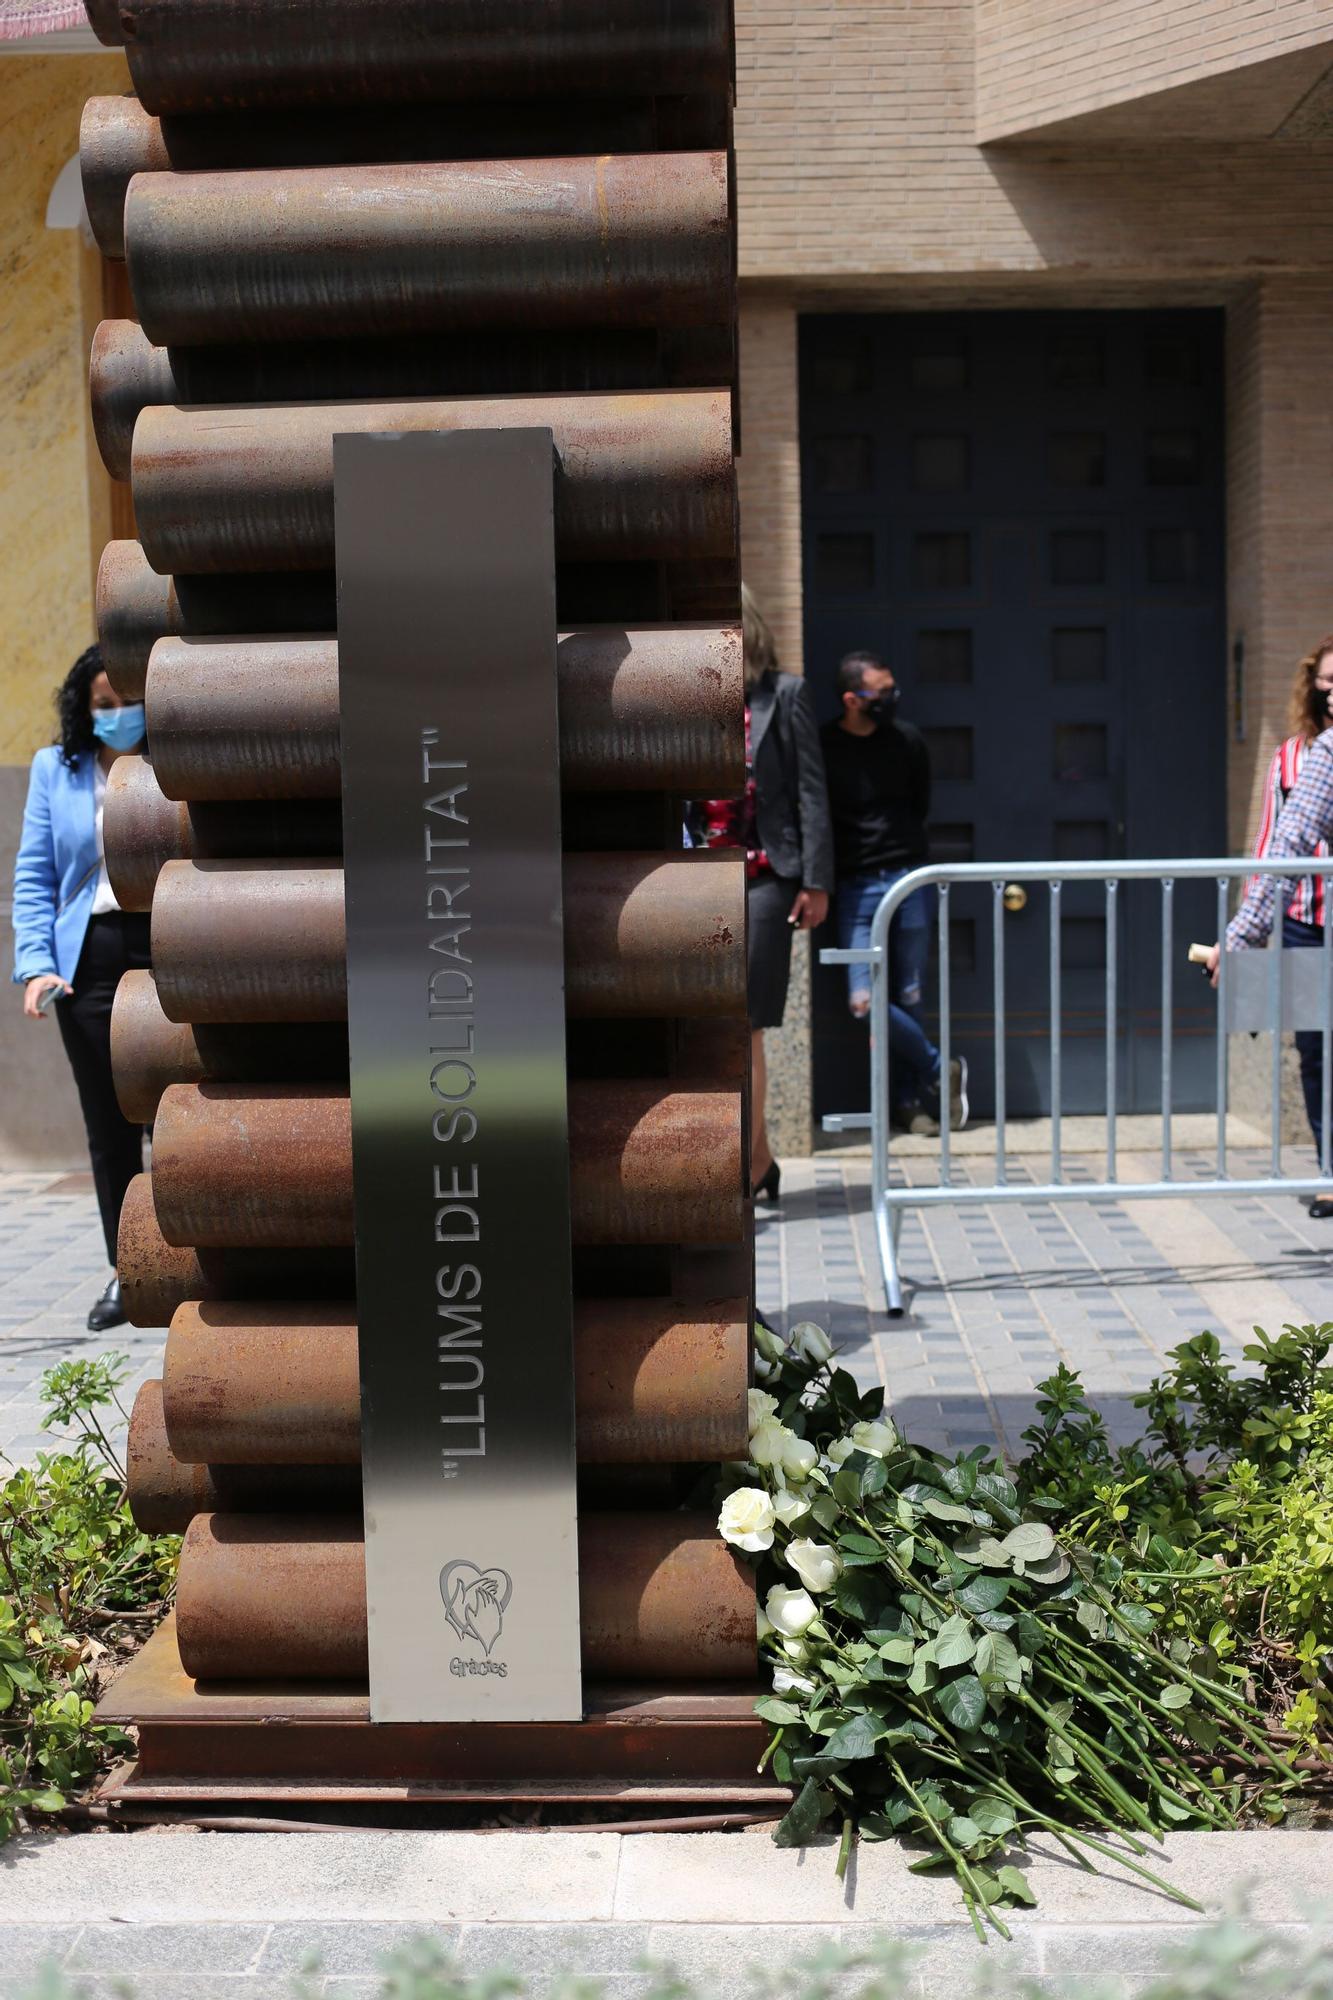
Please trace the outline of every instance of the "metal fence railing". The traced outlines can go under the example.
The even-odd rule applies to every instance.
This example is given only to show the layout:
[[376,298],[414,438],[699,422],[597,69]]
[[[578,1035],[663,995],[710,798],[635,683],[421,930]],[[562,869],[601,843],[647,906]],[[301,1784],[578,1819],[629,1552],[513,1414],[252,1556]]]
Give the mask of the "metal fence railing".
[[[823,964],[870,963],[871,1105],[869,1112],[827,1116],[824,1130],[871,1132],[873,1210],[888,1312],[896,1317],[904,1308],[898,1248],[905,1209],[977,1204],[1246,1194],[1333,1195],[1329,1148],[1333,1089],[1333,893],[1326,895],[1322,947],[1316,951],[1280,949],[1285,881],[1333,874],[1333,858],[1272,861],[1194,859],[1166,860],[935,865],[914,870],[891,886],[875,911],[869,947],[820,951]],[[1178,943],[1175,937],[1175,890],[1178,882],[1214,882],[1216,890],[1215,938],[1225,936],[1231,883],[1258,873],[1276,876],[1274,949],[1222,955],[1219,968],[1215,1075],[1216,1169],[1213,1177],[1175,1181],[1173,1175],[1173,1021]],[[933,886],[938,892],[938,1039],[943,1083],[938,1178],[918,1185],[893,1175],[890,1157],[890,930],[895,914],[914,891]],[[1050,1168],[1047,1182],[1010,1182],[1007,1171],[1006,942],[1005,890],[1015,885],[1046,885],[1049,907],[1049,1036]],[[1161,916],[1160,1033],[1161,1172],[1157,1181],[1121,1181],[1117,1169],[1117,1112],[1121,998],[1117,943],[1120,890],[1127,883],[1158,884]],[[947,1082],[956,1035],[951,1003],[951,891],[976,884],[990,887],[995,1106],[993,1179],[963,1182],[952,1178]],[[1104,958],[1104,1087],[1105,1169],[1103,1179],[1066,1179],[1063,1164],[1062,890],[1072,884],[1103,884]],[[1233,1179],[1228,1172],[1228,1033],[1243,1029],[1272,1030],[1270,1173]],[[1322,1133],[1317,1177],[1283,1175],[1281,1159],[1282,1029],[1296,1027],[1322,1032]]]

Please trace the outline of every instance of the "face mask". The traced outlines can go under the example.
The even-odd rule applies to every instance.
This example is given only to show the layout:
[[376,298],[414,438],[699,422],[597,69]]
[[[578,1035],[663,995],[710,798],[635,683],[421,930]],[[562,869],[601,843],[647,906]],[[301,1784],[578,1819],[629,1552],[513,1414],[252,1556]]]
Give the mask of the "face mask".
[[117,708],[95,710],[92,719],[94,736],[99,742],[118,752],[132,751],[143,741],[146,731],[145,710],[143,704],[128,704]]
[[891,720],[896,712],[899,700],[899,691],[896,687],[880,693],[871,700],[863,704],[863,713],[877,723]]

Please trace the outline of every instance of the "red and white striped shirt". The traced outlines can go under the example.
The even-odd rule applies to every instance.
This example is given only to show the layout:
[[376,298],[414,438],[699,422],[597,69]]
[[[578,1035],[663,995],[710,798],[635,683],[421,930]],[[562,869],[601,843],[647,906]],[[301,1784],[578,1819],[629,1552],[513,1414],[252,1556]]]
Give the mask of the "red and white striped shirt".
[[[1267,859],[1275,829],[1283,808],[1298,779],[1310,745],[1304,736],[1294,735],[1284,741],[1274,754],[1265,783],[1263,810],[1254,848],[1255,859]],[[1324,915],[1324,882],[1322,878],[1306,876],[1297,881],[1287,904],[1287,914],[1304,923],[1322,926]],[[1312,852],[1318,857],[1326,857],[1330,851],[1328,843],[1321,840]]]

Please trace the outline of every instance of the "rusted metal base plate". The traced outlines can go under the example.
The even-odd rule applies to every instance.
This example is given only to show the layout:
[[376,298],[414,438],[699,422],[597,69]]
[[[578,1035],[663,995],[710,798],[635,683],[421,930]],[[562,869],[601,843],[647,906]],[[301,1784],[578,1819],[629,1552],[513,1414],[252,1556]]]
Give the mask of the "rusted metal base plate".
[[585,1719],[582,1723],[371,1724],[367,1688],[195,1683],[181,1669],[173,1619],[166,1620],[97,1708],[98,1720],[138,1730],[138,1761],[111,1774],[98,1795],[102,1803],[294,1802],[383,1806],[479,1802],[670,1804],[713,1807],[781,1803],[787,1789],[755,1774],[770,1731],[753,1714],[754,1689],[739,1687],[585,1687]]

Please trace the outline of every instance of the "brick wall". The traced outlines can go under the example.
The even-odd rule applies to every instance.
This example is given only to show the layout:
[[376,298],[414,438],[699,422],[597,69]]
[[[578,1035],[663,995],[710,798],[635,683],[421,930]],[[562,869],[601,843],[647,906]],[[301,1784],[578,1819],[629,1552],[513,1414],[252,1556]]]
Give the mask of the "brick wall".
[[[1331,55],[1325,45],[1333,35],[1333,0],[976,0],[976,136],[989,141],[1081,113],[1282,61],[1279,89],[1297,96],[1306,77],[1314,82]],[[1245,116],[1248,98],[1256,115],[1268,110],[1265,77],[1239,77],[1233,99],[1238,116]]]
[[829,0],[738,0],[738,113],[741,266],[744,277],[836,290],[897,274],[964,279],[974,274],[1078,272],[1092,278],[1232,276],[1333,264],[1333,148],[1326,144],[1244,143],[984,150],[975,144],[972,5],[950,0],[890,0],[875,6]]

